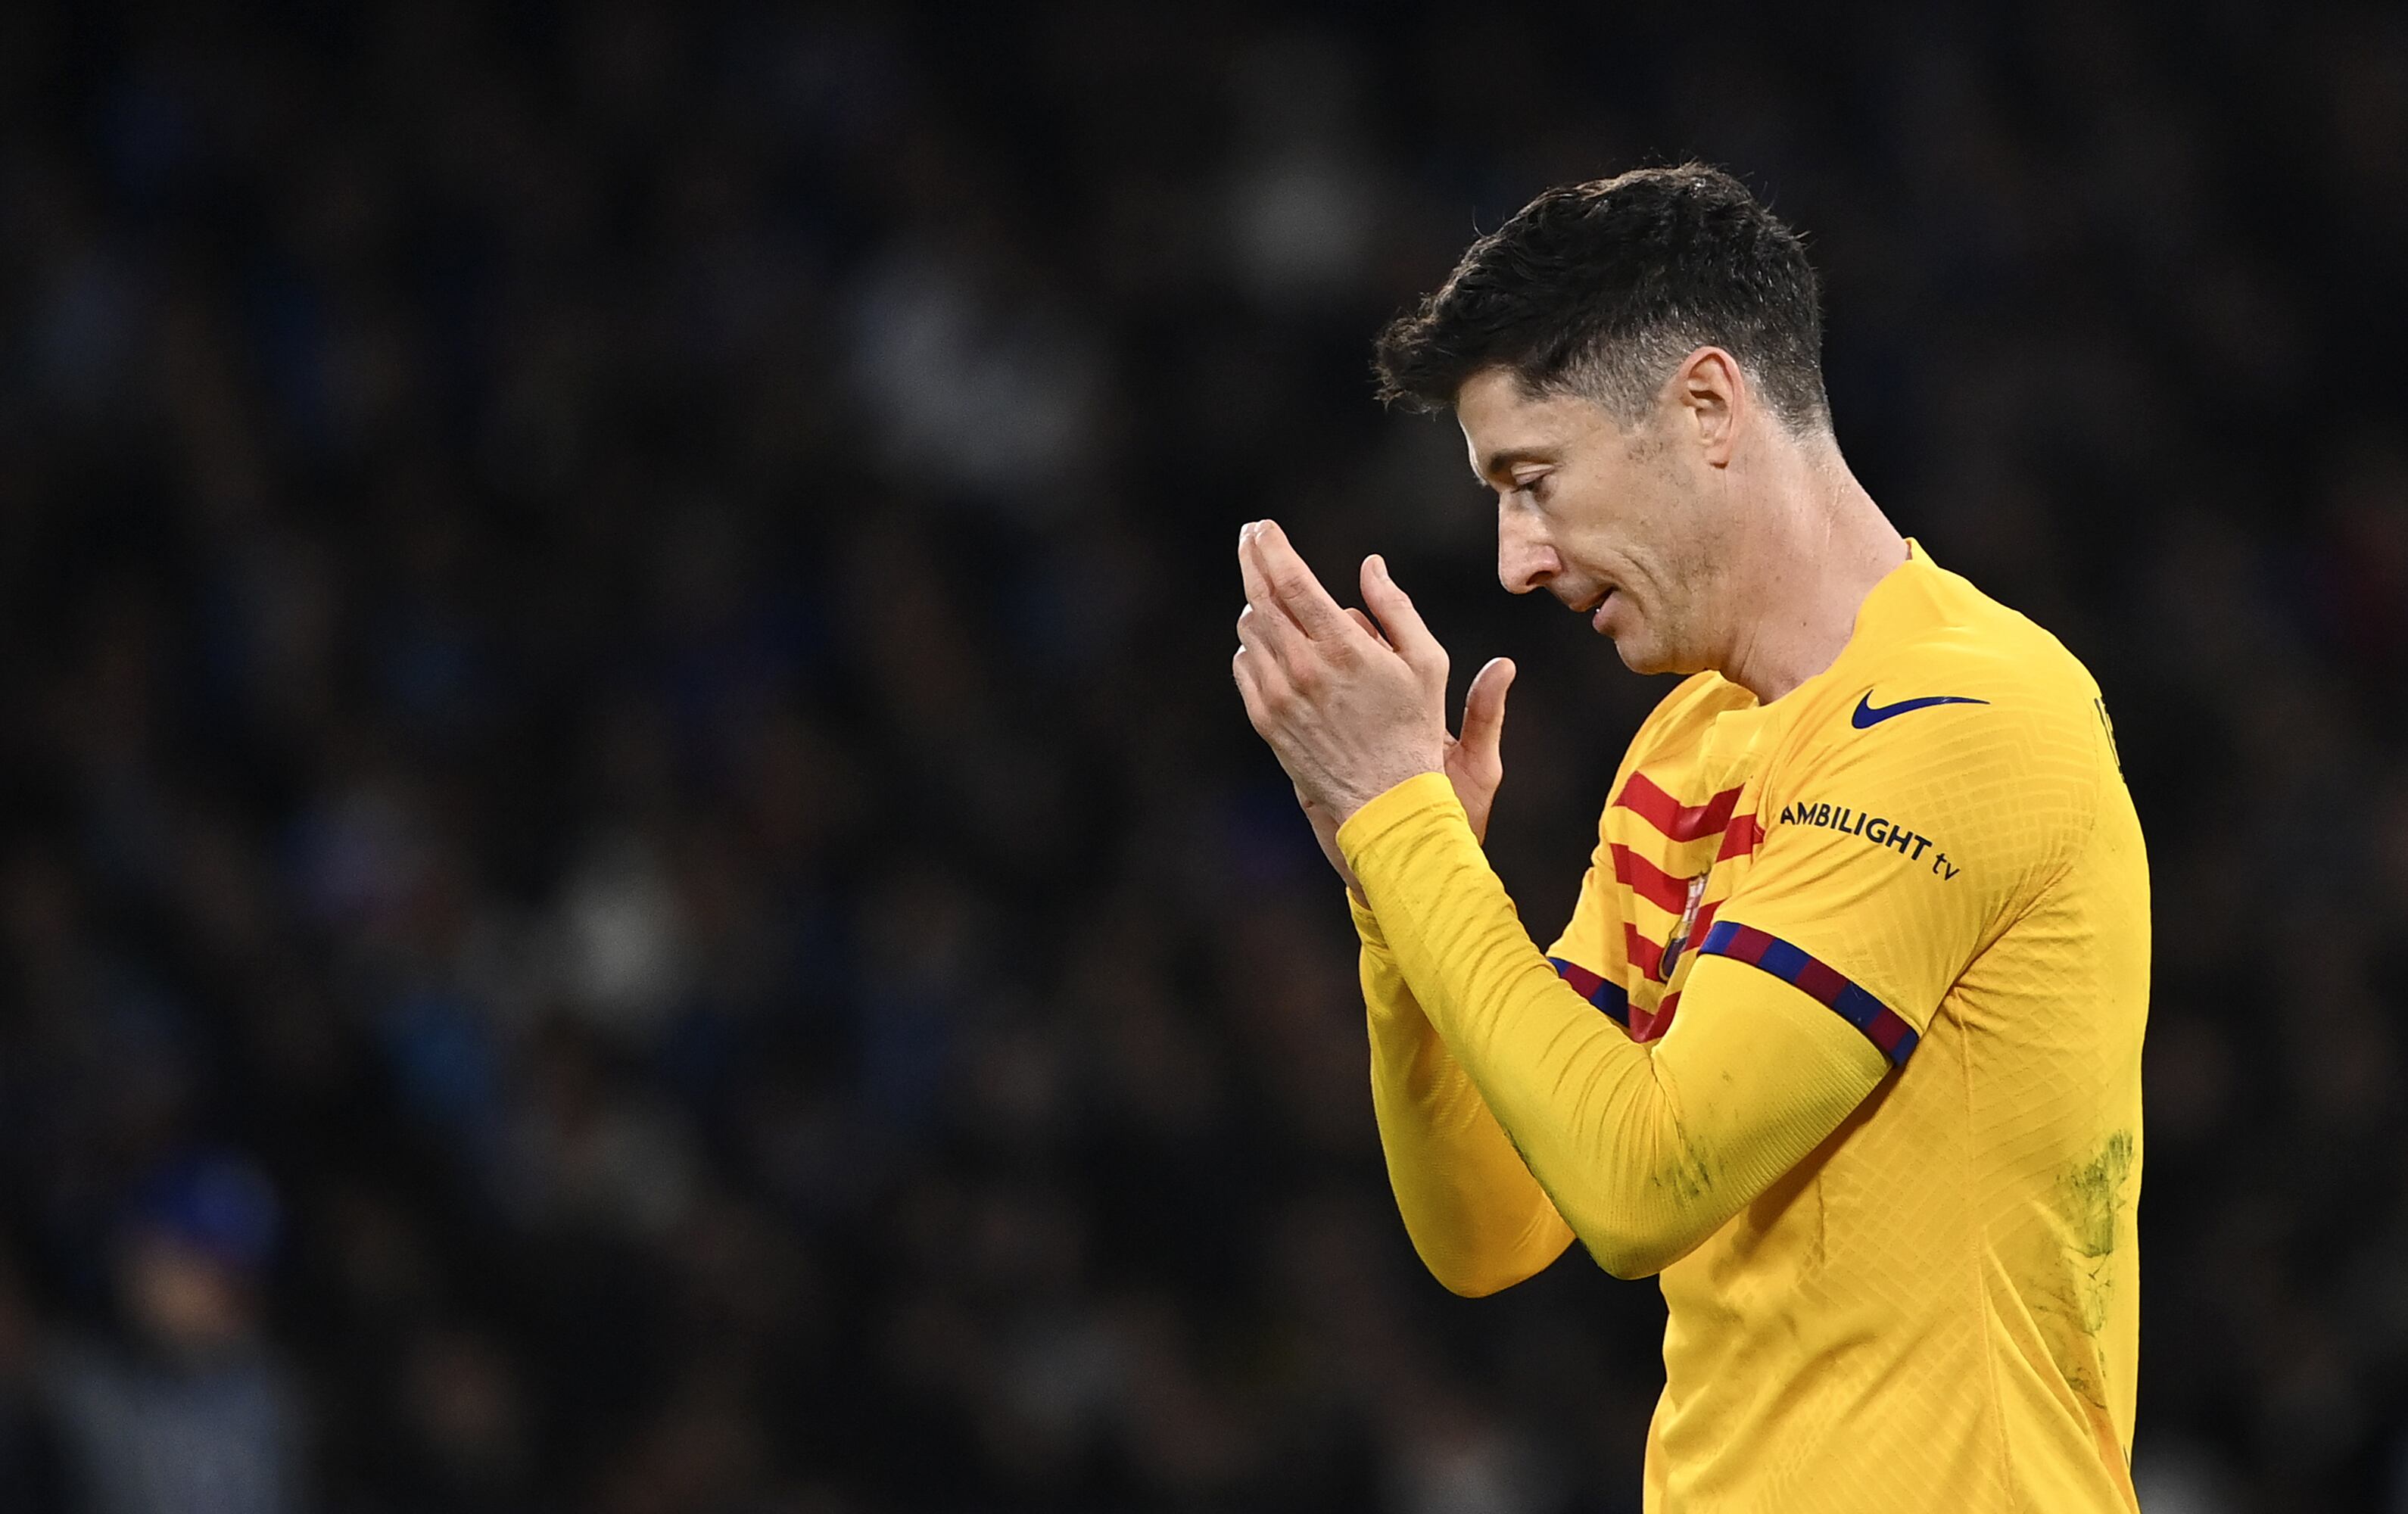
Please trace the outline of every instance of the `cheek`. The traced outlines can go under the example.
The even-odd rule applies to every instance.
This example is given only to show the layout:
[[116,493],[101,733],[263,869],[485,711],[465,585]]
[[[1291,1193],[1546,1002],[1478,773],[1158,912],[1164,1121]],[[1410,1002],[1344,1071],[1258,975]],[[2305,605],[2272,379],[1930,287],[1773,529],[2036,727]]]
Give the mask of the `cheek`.
[[1637,580],[1677,583],[1686,576],[1684,565],[1696,556],[1712,550],[1711,534],[1658,478],[1636,469],[1625,481],[1620,509],[1611,539],[1612,548]]
[[1566,478],[1548,504],[1548,512],[1568,536],[1601,547],[1643,541],[1652,535],[1662,507],[1659,484],[1645,471],[1618,461],[1611,464],[1584,467]]

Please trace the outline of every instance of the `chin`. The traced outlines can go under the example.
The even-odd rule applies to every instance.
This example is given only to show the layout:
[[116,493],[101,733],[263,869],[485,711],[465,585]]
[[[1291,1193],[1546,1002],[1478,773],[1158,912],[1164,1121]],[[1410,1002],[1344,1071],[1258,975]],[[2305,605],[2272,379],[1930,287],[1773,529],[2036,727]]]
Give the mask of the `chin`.
[[1677,674],[1685,675],[1698,670],[1694,659],[1684,656],[1641,627],[1619,633],[1608,633],[1619,656],[1628,669],[1641,675]]
[[1661,650],[1653,646],[1642,636],[1614,637],[1615,648],[1626,666],[1636,674],[1648,675],[1678,671],[1673,659],[1664,656]]
[[1639,612],[1639,607],[1617,593],[1608,602],[1596,631],[1612,640],[1621,660],[1629,670],[1643,675],[1672,674],[1686,675],[1698,671],[1701,664],[1673,636],[1665,635],[1662,621]]

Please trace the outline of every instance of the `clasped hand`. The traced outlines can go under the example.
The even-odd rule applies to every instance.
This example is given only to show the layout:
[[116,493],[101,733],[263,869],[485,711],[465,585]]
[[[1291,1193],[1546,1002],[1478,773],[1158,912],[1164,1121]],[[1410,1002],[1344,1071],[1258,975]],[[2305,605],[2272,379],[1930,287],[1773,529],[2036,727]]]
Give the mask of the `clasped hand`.
[[1468,693],[1461,737],[1450,736],[1443,717],[1449,658],[1377,555],[1364,559],[1359,580],[1369,613],[1338,606],[1275,523],[1265,520],[1242,527],[1238,550],[1247,603],[1236,624],[1240,644],[1232,670],[1250,719],[1287,772],[1326,854],[1350,886],[1360,892],[1336,843],[1336,829],[1364,805],[1398,783],[1425,772],[1446,772],[1477,836],[1483,836],[1501,774],[1500,738],[1505,697],[1514,665],[1501,657],[1484,666]]

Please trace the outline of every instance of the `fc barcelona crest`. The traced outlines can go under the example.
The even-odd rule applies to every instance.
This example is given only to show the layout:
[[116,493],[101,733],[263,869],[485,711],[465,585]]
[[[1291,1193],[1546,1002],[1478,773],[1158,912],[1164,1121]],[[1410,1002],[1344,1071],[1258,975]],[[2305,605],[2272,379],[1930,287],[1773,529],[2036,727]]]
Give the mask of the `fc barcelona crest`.
[[1677,925],[1666,946],[1658,970],[1663,980],[1670,981],[1694,928],[1710,874],[1702,873],[1687,880],[1684,906]]

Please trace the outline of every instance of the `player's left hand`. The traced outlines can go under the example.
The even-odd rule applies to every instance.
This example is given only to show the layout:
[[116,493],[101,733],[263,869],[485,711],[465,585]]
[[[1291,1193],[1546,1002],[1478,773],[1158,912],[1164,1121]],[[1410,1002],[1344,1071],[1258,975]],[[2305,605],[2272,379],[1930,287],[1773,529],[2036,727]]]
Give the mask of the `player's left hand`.
[[1379,616],[1379,626],[1336,604],[1275,523],[1265,520],[1241,528],[1239,555],[1248,605],[1237,621],[1240,643],[1232,669],[1250,719],[1279,758],[1310,812],[1316,808],[1340,822],[1395,784],[1423,773],[1442,771],[1450,742],[1443,713],[1449,658],[1377,558],[1367,559],[1362,578],[1366,599]]

